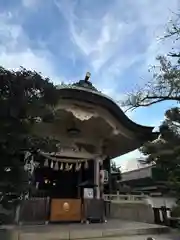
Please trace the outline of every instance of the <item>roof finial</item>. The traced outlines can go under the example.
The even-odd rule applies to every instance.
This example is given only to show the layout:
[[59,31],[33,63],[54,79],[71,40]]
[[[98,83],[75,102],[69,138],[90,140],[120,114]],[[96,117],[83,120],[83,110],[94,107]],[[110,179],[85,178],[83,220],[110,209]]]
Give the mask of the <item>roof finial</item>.
[[84,80],[86,82],[88,82],[89,78],[90,80],[91,74],[90,72],[89,72],[87,72]]

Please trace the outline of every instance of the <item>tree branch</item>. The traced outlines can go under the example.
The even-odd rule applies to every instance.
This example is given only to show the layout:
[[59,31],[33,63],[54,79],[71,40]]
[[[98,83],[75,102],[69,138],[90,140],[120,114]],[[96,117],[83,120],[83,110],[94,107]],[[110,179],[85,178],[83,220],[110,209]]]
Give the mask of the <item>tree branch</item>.
[[173,57],[175,57],[180,58],[180,53],[174,53],[170,52],[168,55],[168,56]]
[[[176,97],[162,96],[146,96],[146,97],[142,99],[138,102],[134,104],[125,111],[126,112],[130,110],[132,110],[132,111],[139,107],[145,107],[150,106],[156,103],[158,103],[169,100],[180,101],[180,97]],[[148,100],[154,100],[152,99],[156,99],[156,100],[146,103],[140,103],[145,101]]]

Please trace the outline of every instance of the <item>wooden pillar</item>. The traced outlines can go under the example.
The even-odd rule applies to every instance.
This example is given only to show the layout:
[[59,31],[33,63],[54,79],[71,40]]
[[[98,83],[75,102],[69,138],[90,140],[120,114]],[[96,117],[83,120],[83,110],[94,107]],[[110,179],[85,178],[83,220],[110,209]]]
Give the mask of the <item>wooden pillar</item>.
[[[82,171],[84,170],[80,169],[78,173],[78,185],[79,187],[79,185],[82,181]],[[77,191],[78,195],[77,193],[79,199],[80,197],[81,199],[81,189],[82,188],[78,187],[78,192]]]
[[96,189],[96,193],[95,198],[99,199],[100,197],[99,181],[99,171],[100,173],[99,164],[99,159],[94,159],[94,182],[97,186]]
[[108,185],[105,189],[105,193],[107,194],[111,194],[112,192],[112,181],[111,170],[111,166],[110,161],[111,161],[109,157],[107,157],[103,162],[103,168],[107,171],[108,171],[109,178]]

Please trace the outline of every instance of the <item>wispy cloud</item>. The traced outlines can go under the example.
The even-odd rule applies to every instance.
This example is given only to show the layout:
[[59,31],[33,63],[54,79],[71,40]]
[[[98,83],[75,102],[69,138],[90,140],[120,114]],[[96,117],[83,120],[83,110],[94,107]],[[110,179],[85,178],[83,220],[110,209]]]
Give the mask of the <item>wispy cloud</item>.
[[[161,0],[155,3],[156,2],[150,0],[144,1],[140,0],[136,1],[128,0],[123,2],[116,0],[101,5],[95,12],[90,10],[93,8],[94,2],[92,1],[70,1],[56,0],[55,3],[59,10],[63,15],[67,22],[69,33],[74,47],[78,48],[81,53],[87,60],[89,67],[98,81],[108,89],[112,89],[115,94],[121,90],[124,91],[128,91],[130,85],[135,85],[134,82],[141,81],[144,74],[147,78],[147,71],[149,64],[155,63],[155,58],[158,53],[163,53],[169,51],[169,43],[159,43],[156,38],[162,36],[165,30],[166,23],[173,17],[173,11],[177,10],[179,6],[179,0],[173,0],[170,4],[169,0]],[[126,76],[126,71],[130,76]],[[129,71],[132,71],[130,75]]]
[[124,44],[126,41],[125,39],[131,36],[135,30],[135,25],[122,20],[113,15],[116,8],[116,3],[114,8],[112,7],[108,10],[108,8],[102,16],[101,11],[97,14],[95,18],[92,12],[87,10],[85,5],[85,9],[83,11],[83,3],[82,6],[82,11],[76,11],[79,6],[78,4],[75,4],[75,1],[67,1],[65,4],[64,1],[60,1],[56,0],[55,2],[60,11],[64,16],[68,23],[70,34],[72,41],[76,47],[78,47],[81,52],[88,57],[89,62],[95,72],[99,71],[109,60],[112,60],[113,64],[115,59],[111,58],[116,58],[123,49]]
[[57,77],[55,74],[55,70],[51,61],[50,62],[51,57],[51,53],[46,49],[32,49],[30,45],[31,39],[29,39],[24,30],[22,26],[16,23],[13,23],[13,14],[10,12],[0,14],[0,51],[0,65],[4,66],[4,67],[13,69],[17,69],[22,66],[28,69],[35,70],[42,73],[44,76],[48,76],[52,77],[56,81]]
[[22,6],[29,9],[30,10],[36,11],[37,10],[41,10],[37,8],[40,6],[38,5],[42,4],[42,0],[21,0]]

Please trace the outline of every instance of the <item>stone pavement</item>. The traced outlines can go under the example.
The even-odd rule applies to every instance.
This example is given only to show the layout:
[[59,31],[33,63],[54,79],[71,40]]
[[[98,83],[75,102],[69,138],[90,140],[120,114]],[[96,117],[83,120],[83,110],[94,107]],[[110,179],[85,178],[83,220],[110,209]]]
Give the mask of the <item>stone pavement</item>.
[[[148,237],[153,237],[154,239],[155,240],[180,240],[180,233],[178,234],[169,234],[163,235],[165,234],[161,235],[146,235],[136,236],[138,235],[134,236],[129,236],[114,238],[107,238],[104,240],[147,240]],[[87,238],[86,240],[88,240]],[[97,238],[96,240],[98,240]]]
[[[4,231],[0,228],[0,239],[7,240],[56,240],[82,239],[90,239],[94,238],[99,239],[105,238],[109,239],[113,237],[114,239],[117,237],[121,239],[122,237],[140,235],[147,235],[164,234],[169,232],[169,228],[153,224],[148,224],[144,223],[134,222],[118,220],[111,220],[107,223],[101,224],[88,224],[90,225],[82,224],[58,224],[54,225],[32,226],[12,226]],[[9,234],[8,239],[5,235]]]
[[[162,235],[146,235],[136,236],[138,235],[134,236],[127,236],[123,237],[125,236],[119,237],[108,237],[104,239],[106,240],[147,240],[148,237],[151,237],[155,239],[153,240],[180,240],[180,234],[168,234],[164,235],[164,234]],[[102,240],[102,238],[96,238],[93,240]],[[83,239],[86,240],[90,240],[88,239]]]

